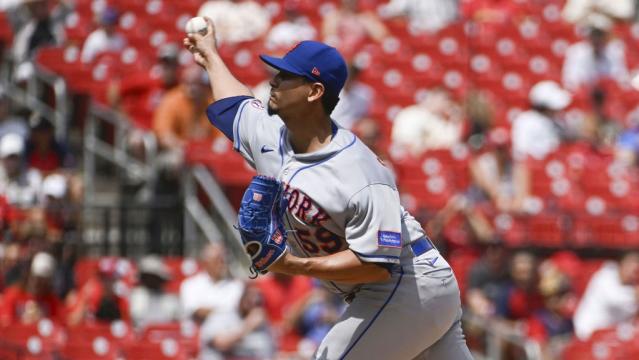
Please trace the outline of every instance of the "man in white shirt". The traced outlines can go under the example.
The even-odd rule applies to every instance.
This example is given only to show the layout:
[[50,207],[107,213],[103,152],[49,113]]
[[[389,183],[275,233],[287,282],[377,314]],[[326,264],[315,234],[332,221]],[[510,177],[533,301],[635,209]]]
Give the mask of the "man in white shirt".
[[555,120],[557,113],[565,109],[570,103],[572,99],[571,94],[559,86],[556,82],[547,80],[535,84],[529,94],[531,109],[520,114],[514,119],[511,131],[513,156],[515,160],[523,160],[529,157],[540,160],[556,149],[560,144],[560,129]]
[[181,313],[186,319],[190,319],[200,324],[204,322],[208,316],[216,312],[220,312],[235,311],[244,290],[244,286],[242,282],[228,277],[225,255],[225,248],[220,244],[210,244],[203,249],[201,253],[201,263],[203,270],[196,274],[184,280],[180,288],[180,301],[182,310]]
[[610,78],[621,84],[626,84],[630,80],[625,58],[625,46],[622,41],[611,38],[612,20],[602,15],[594,15],[589,18],[588,39],[576,43],[567,48],[562,70],[562,83],[568,90],[577,90],[582,87],[592,85],[602,78]]
[[306,17],[302,15],[298,9],[299,5],[297,1],[284,1],[284,9],[285,19],[273,26],[266,37],[265,45],[269,50],[277,52],[287,50],[303,40],[314,40],[317,35],[317,31]]
[[635,0],[617,0],[613,1],[605,0],[567,0],[562,11],[562,16],[567,22],[574,23],[578,23],[583,21],[589,16],[593,14],[609,16],[614,19],[625,20],[630,20],[635,14]]
[[625,321],[633,321],[637,313],[638,308],[639,260],[639,253],[633,252],[624,255],[619,262],[606,262],[592,277],[582,299],[578,306],[573,319],[576,336],[582,340],[588,339],[596,330],[610,327]]
[[241,1],[237,0],[233,1],[225,0],[210,0],[203,3],[198,12],[198,16],[210,17],[216,25],[216,36],[219,43],[234,43],[250,41],[258,39],[266,33],[271,25],[269,12],[257,2],[251,0]]
[[142,329],[149,325],[166,323],[178,320],[179,316],[179,303],[176,295],[165,292],[164,286],[171,277],[170,271],[161,258],[156,255],[147,255],[140,260],[139,265],[139,285],[132,290],[130,297],[130,310],[132,320],[137,329]]
[[428,93],[424,100],[417,104],[402,109],[395,118],[392,130],[391,138],[394,146],[414,156],[418,156],[427,150],[448,149],[460,142],[463,130],[463,112],[446,91],[441,89],[437,89]]
[[106,8],[100,17],[100,27],[90,34],[85,41],[81,55],[81,61],[85,63],[89,63],[95,59],[100,54],[106,52],[114,52],[121,51],[126,45],[126,38],[117,31],[118,13],[113,8]]
[[0,140],[0,194],[4,195],[10,204],[20,207],[28,207],[36,205],[42,180],[40,172],[34,169],[29,169],[24,166],[23,158],[25,149],[24,140],[19,134],[11,133],[3,136]]
[[391,18],[401,16],[407,17],[409,21],[409,28],[412,32],[417,33],[429,32],[433,33],[445,27],[454,21],[459,17],[459,5],[457,0],[431,0],[427,1],[421,0],[391,0],[387,3],[379,8],[379,13],[382,18]]

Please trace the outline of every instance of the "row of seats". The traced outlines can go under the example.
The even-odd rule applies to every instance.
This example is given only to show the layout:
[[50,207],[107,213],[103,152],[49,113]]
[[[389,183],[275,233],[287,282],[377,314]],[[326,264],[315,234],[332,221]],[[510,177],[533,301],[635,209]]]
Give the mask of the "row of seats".
[[617,360],[634,359],[639,358],[639,344],[636,340],[639,330],[636,323],[622,323],[622,324],[606,329],[596,331],[587,341],[582,341],[575,339],[566,347],[562,354],[562,359],[569,360]]
[[[74,277],[77,288],[81,288],[87,281],[101,272],[106,272],[115,276],[128,288],[134,287],[138,280],[138,269],[136,264],[129,258],[107,256],[98,258],[88,257],[84,257],[79,259],[74,268]],[[171,278],[166,285],[165,290],[175,293],[179,291],[180,284],[186,278],[193,275],[199,271],[200,267],[197,261],[191,258],[173,257],[164,257],[162,260],[167,267]]]
[[8,327],[0,327],[0,358],[5,360],[20,359],[67,359],[71,360],[84,359],[129,359],[144,360],[167,359],[184,360],[192,358],[197,352],[197,345],[198,331],[196,326],[192,324],[187,325],[176,323],[148,326],[142,333],[136,334],[125,322],[117,321],[110,324],[93,324],[67,328],[63,328],[47,319],[42,319],[38,323],[29,325],[13,324]]

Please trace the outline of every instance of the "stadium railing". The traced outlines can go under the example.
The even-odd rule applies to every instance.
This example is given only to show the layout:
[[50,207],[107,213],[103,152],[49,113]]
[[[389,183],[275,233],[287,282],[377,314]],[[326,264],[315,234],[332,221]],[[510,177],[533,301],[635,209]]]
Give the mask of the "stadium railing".
[[504,358],[504,349],[507,347],[517,352],[516,358],[530,360],[540,360],[543,358],[541,348],[537,342],[518,334],[513,327],[505,324],[501,324],[493,319],[483,318],[465,311],[462,320],[466,327],[471,327],[475,329],[479,329],[483,335],[483,339],[485,344],[485,353],[482,358],[493,360],[500,360]]

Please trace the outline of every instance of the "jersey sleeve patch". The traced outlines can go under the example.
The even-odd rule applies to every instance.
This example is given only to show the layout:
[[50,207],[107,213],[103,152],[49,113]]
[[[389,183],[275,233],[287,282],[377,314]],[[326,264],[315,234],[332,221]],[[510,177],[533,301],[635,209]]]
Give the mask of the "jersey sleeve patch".
[[402,248],[402,244],[401,233],[388,231],[378,231],[378,246],[383,247],[398,248]]

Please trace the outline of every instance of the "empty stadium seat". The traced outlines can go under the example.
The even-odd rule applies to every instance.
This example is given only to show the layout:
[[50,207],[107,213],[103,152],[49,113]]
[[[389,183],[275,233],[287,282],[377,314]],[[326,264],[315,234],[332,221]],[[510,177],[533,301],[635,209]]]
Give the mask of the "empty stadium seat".
[[136,338],[132,328],[126,323],[122,321],[114,321],[109,324],[107,323],[83,324],[67,328],[68,341],[71,343],[94,343],[97,339],[99,343],[103,343],[102,339],[106,340],[109,344],[113,344],[116,346],[123,346],[135,342]]
[[112,342],[103,337],[96,337],[92,341],[82,340],[77,341],[71,340],[64,346],[60,352],[61,358],[71,360],[79,359],[86,360],[115,360],[119,359],[119,348],[115,346]]
[[526,236],[527,234],[529,244],[533,246],[559,248],[564,246],[564,241],[565,235],[564,231],[565,227],[564,218],[559,214],[543,213],[542,214],[530,216],[526,220]]
[[155,343],[146,341],[140,341],[129,345],[124,348],[124,352],[127,358],[131,359],[142,360],[187,360],[188,358],[187,354],[177,341],[170,339],[166,339],[159,343]]

